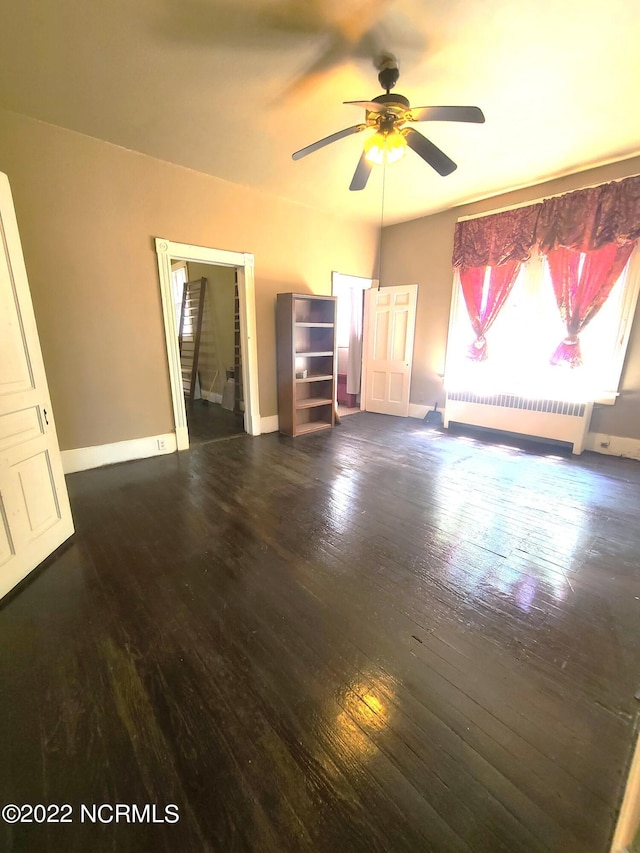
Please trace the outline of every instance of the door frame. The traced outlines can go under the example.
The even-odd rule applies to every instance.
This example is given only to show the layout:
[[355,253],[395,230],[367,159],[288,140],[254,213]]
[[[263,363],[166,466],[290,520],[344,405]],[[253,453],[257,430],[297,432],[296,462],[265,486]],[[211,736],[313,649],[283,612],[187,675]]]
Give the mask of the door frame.
[[178,451],[189,449],[189,442],[186,411],[184,398],[174,304],[172,295],[171,262],[179,260],[236,268],[238,273],[238,286],[244,403],[244,429],[250,435],[261,435],[261,423],[259,409],[258,362],[257,354],[254,261],[254,254],[229,251],[175,242],[162,238],[154,238],[159,272],[166,346],[177,446]]

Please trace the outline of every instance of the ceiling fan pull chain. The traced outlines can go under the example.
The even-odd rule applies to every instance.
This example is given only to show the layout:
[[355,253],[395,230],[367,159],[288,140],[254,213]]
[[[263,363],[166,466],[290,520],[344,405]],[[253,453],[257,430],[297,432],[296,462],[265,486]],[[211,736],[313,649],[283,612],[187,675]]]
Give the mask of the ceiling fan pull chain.
[[381,210],[380,235],[378,257],[378,290],[382,289],[381,288],[382,252],[382,239],[384,219],[384,205],[385,197],[386,175],[386,170],[387,166],[386,161],[383,161],[382,168],[382,195]]

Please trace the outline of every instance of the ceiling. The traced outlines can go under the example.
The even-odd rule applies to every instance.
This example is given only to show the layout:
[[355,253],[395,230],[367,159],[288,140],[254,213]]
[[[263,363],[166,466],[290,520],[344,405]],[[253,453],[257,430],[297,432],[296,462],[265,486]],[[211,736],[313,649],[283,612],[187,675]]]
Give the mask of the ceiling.
[[294,163],[290,153],[320,138],[361,121],[365,112],[342,101],[367,100],[381,93],[373,58],[385,50],[398,57],[401,74],[396,90],[409,98],[413,106],[448,104],[479,105],[486,115],[486,124],[423,123],[417,127],[459,164],[456,172],[443,179],[413,153],[386,171],[384,224],[410,219],[479,198],[640,153],[640,3],[623,0],[373,0],[114,0],[101,3],[73,0],[28,0],[1,4],[0,21],[5,38],[0,56],[0,106],[212,175],[351,218],[380,222],[383,174],[378,166],[362,193],[347,190],[362,147],[363,135],[350,136]]

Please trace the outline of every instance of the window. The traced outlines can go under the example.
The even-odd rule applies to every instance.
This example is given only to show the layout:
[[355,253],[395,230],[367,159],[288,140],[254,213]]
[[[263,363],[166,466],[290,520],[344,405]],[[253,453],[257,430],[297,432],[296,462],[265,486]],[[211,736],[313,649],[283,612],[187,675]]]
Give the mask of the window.
[[577,368],[550,365],[550,356],[567,334],[558,309],[545,257],[536,253],[522,267],[511,293],[487,335],[487,360],[475,363],[467,357],[467,351],[474,338],[457,272],[455,272],[446,364],[445,383],[448,391],[463,390],[489,394],[516,394],[520,396],[613,403],[616,397],[640,282],[640,247],[637,247],[601,309],[580,334],[583,365]]
[[343,348],[349,348],[350,331],[352,318],[352,301],[350,297],[350,293],[343,291],[339,296],[337,300],[337,346]]
[[[184,285],[187,281],[187,264],[183,261],[172,263],[171,273],[172,283],[172,290],[175,313],[176,330],[179,335]],[[184,337],[192,336],[193,332],[191,321],[187,315],[185,322]]]

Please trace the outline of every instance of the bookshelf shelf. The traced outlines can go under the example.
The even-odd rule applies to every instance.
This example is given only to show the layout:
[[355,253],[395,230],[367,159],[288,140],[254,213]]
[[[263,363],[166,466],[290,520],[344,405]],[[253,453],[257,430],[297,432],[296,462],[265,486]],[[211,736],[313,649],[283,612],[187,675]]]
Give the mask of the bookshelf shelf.
[[[336,342],[335,337],[336,297],[303,294],[283,293],[277,295],[276,315],[278,391],[278,411],[280,432],[290,437],[334,427],[334,404],[336,389]],[[296,373],[307,373],[298,379]]]

